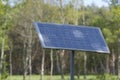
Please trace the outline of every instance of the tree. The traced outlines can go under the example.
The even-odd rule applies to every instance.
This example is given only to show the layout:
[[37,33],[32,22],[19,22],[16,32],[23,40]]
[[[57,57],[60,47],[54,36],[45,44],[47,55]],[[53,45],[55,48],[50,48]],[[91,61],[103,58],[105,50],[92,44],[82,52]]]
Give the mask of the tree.
[[[1,25],[0,30],[1,30],[0,33],[1,31],[0,35],[1,37],[0,38],[0,42],[1,42],[3,43],[0,43],[1,45],[1,51],[0,64],[0,76],[2,73],[3,78],[2,76],[3,79],[7,77],[7,73],[5,72],[7,72],[6,69],[6,64],[7,64],[5,60],[5,53],[4,53],[7,48],[8,50],[8,43],[7,45],[8,40],[8,36],[6,34],[7,29],[8,31],[7,27],[8,21],[7,14],[8,16],[7,12],[8,8],[8,3],[7,1],[5,6],[2,2],[1,0],[0,3],[0,8],[1,6],[0,13],[0,20],[1,18],[0,27]],[[4,77],[5,75],[6,77]]]
[[[23,52],[22,56],[23,55],[24,71],[24,80],[26,80],[26,76],[28,72],[30,76],[29,79],[31,80],[32,68],[31,64],[33,59],[35,58],[33,57],[32,56],[32,51],[33,37],[32,38],[33,32],[32,34],[33,30],[33,26],[32,23],[36,20],[40,20],[42,12],[41,13],[41,8],[40,10],[42,3],[41,5],[42,1],[43,0],[39,1],[30,1],[28,0],[22,4],[20,4],[17,6],[17,10],[15,14],[15,19],[17,19],[15,22],[15,26],[17,26],[16,28],[18,33],[21,37],[20,36],[22,43],[23,41],[22,46],[23,46],[22,50],[23,48]],[[43,64],[44,59],[42,59],[41,75],[44,74],[44,62]],[[36,12],[36,14],[33,13]],[[32,5],[34,6],[29,6]],[[23,12],[20,11],[22,10]],[[33,56],[35,55],[34,53]],[[43,54],[45,54],[44,52]],[[16,15],[17,14],[19,15]]]
[[52,80],[53,70],[53,52],[52,48],[50,52],[51,64],[51,73],[50,71],[51,76],[51,80]]
[[[57,66],[59,72],[60,70],[60,66],[63,67],[64,75],[66,73],[68,73],[69,67],[65,66],[70,64],[69,63],[69,55],[66,55],[67,51],[62,50],[56,51],[57,55],[56,59],[58,60],[53,62],[51,54],[51,62],[50,61],[50,56],[45,56],[48,55],[42,52],[50,53],[50,51],[48,50],[43,51],[41,47],[40,49],[39,41],[37,37],[33,28],[32,24],[34,21],[47,22],[67,24],[76,24],[74,25],[83,24],[93,26],[97,26],[101,28],[102,32],[103,32],[108,45],[109,45],[111,52],[110,56],[106,56],[101,54],[94,54],[94,55],[90,52],[88,52],[87,57],[87,61],[85,60],[87,65],[86,68],[87,68],[87,72],[92,73],[101,73],[108,72],[113,69],[113,73],[117,72],[115,68],[118,60],[117,55],[119,48],[118,41],[119,43],[119,34],[120,32],[119,25],[120,20],[119,19],[119,9],[117,5],[114,8],[113,6],[109,8],[103,7],[100,8],[94,5],[90,6],[84,7],[84,10],[82,4],[78,5],[77,0],[70,0],[72,1],[67,4],[63,4],[65,3],[61,0],[57,1],[53,0],[53,2],[50,2],[50,0],[33,0],[29,1],[26,1],[20,4],[15,5],[10,11],[10,15],[12,22],[8,25],[13,26],[10,30],[8,36],[6,32],[5,34],[5,46],[6,46],[4,50],[7,52],[7,41],[11,41],[10,48],[12,43],[13,45],[12,60],[14,65],[13,66],[13,74],[22,74],[23,72],[23,62],[24,62],[24,75],[31,74],[30,70],[31,71],[37,75],[40,71],[38,70],[41,70],[41,74],[41,78],[43,78],[43,74],[48,73],[50,69],[50,63],[54,62],[57,62]],[[84,66],[80,64],[84,64],[83,57],[82,53],[81,51],[80,55],[78,51],[76,55],[75,53],[75,64],[77,68],[78,73],[84,74]],[[3,10],[1,8],[0,15],[0,26],[5,22],[3,16],[4,16],[2,12],[3,11],[5,11],[3,7]],[[2,36],[2,27],[0,27],[0,32],[0,36]],[[0,45],[2,45],[2,37],[0,37]],[[51,75],[52,73],[52,67],[55,67],[55,65],[52,66],[52,63],[51,65]],[[49,3],[45,3],[45,1],[49,1]],[[56,68],[53,71],[57,72]],[[62,66],[58,64],[61,62]],[[41,65],[41,69],[40,69],[39,68],[40,64]],[[11,39],[8,40],[7,36]],[[31,67],[31,63],[32,65],[34,68]],[[61,59],[59,58],[61,55]],[[67,59],[65,58],[63,57],[67,57]],[[46,60],[44,63],[44,59]],[[46,67],[48,68],[43,68]],[[32,68],[33,70],[30,69]]]
[[120,18],[120,6],[115,6],[117,7],[113,7],[112,10],[111,10],[114,16],[113,19],[114,20],[115,32],[113,32],[117,35],[118,47],[118,76],[120,79],[120,53],[119,55],[120,51],[119,52],[120,45],[120,34],[119,36],[120,32],[120,28],[119,30],[120,25],[119,21],[120,22],[119,16]]

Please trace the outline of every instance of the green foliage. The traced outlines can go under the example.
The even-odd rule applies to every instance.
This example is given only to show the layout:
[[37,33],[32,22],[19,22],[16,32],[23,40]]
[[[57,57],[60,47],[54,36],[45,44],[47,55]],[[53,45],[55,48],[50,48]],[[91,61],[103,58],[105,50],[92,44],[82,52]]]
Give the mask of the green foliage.
[[106,41],[109,43],[114,43],[116,41],[117,37],[117,35],[114,35],[111,30],[107,28],[103,28],[103,32],[105,37],[106,37]]
[[0,1],[0,18],[2,14],[3,16],[5,12],[5,6],[3,5],[1,0]]
[[4,59],[2,63],[3,66],[2,67],[1,76],[1,80],[6,80],[9,74],[7,68],[8,64],[5,60],[6,56],[4,54]]
[[81,12],[77,10],[72,6],[70,4],[66,6],[64,10],[64,16],[66,21],[65,22],[65,23],[72,24],[76,24],[76,20],[80,18],[79,17],[83,14]]
[[[8,48],[8,44],[9,40],[7,35],[4,36],[5,42],[5,44],[4,49],[7,50],[8,50],[9,46]],[[2,40],[2,34],[0,34],[0,48],[1,50]]]
[[116,6],[118,7],[112,7],[111,12],[112,12],[113,20],[112,22],[114,26],[112,29],[112,31],[114,27],[114,32],[117,36],[118,35],[120,34],[120,6]]
[[115,18],[113,18],[115,22],[119,22],[120,20],[119,16],[120,18],[120,6],[116,6],[118,7],[113,7],[111,10],[112,14],[113,12],[113,17]]
[[109,73],[104,73],[103,75],[99,75],[95,78],[97,78],[97,80],[119,80],[119,78],[113,75],[107,74]]
[[[11,20],[10,17],[11,19],[10,14],[9,12],[11,12],[7,10],[10,10],[10,6],[6,5],[5,6],[2,2],[2,0],[0,0],[0,48],[1,50],[2,41],[3,37],[5,40],[5,44],[4,49],[7,50],[8,48],[8,43],[9,41],[7,33],[8,33],[8,29],[12,28],[11,27],[11,23],[10,25]],[[8,0],[3,0],[6,1]]]
[[[108,45],[112,48],[116,49],[118,48],[116,42],[117,44],[117,40],[119,33],[120,35],[120,6],[112,7],[111,9],[103,7],[99,8],[96,6],[88,6],[84,8],[84,12],[80,7],[78,10],[78,11],[74,8],[73,3],[68,4],[63,6],[63,14],[61,17],[61,10],[59,6],[58,7],[59,3],[55,4],[46,4],[41,1],[43,0],[27,0],[27,2],[22,4],[17,5],[11,9],[10,8],[8,12],[5,16],[6,6],[1,3],[3,2],[0,2],[0,46],[1,49],[3,27],[5,22],[5,17],[7,14],[7,19],[5,31],[6,32],[4,38],[5,36],[5,50],[7,50],[9,45],[8,44],[10,40],[9,40],[10,37],[13,42],[14,49],[13,53],[16,53],[12,56],[13,60],[13,68],[15,73],[22,73],[22,69],[19,68],[24,67],[20,64],[22,64],[21,60],[22,62],[23,55],[22,55],[24,47],[23,46],[23,42],[29,32],[26,31],[26,28],[30,28],[28,27],[31,26],[32,22],[35,21],[46,22],[61,23],[61,18],[64,18],[65,22],[63,23],[68,24],[75,24],[78,20],[78,24],[82,25],[83,23],[83,15],[84,13],[85,21],[85,25],[96,26],[100,27],[104,34],[106,40],[108,44],[111,44],[115,46]],[[102,68],[101,68],[102,63],[103,65],[102,67],[105,67],[106,65],[106,59],[104,53],[101,57],[99,54],[92,54],[89,52],[90,54],[87,55],[87,65],[88,73],[91,73],[89,72],[96,74],[96,73],[100,73],[99,70],[101,70],[101,72],[104,72]],[[83,63],[84,65],[83,57],[82,53],[77,53],[75,57],[75,67],[76,72],[75,75],[79,71],[83,72],[83,67],[84,69]],[[32,63],[33,66],[37,66],[32,70],[39,70],[38,65],[39,64],[40,66],[40,63],[36,63],[39,62],[40,62],[41,54],[37,54],[37,56],[35,56],[35,62]],[[32,48],[34,48],[32,56],[35,53],[41,53],[39,49],[35,47],[39,42],[37,42],[37,39],[35,36],[34,37],[33,41],[36,41],[36,42],[32,44]],[[102,76],[97,76],[102,80],[106,80],[111,75],[105,74]],[[45,66],[47,66],[50,64],[50,61],[48,56],[46,56],[46,59]],[[67,66],[65,66],[65,70],[69,70],[69,67]],[[49,68],[47,67],[46,72],[49,72]],[[66,60],[66,62],[69,65],[69,60]],[[10,32],[7,30],[11,28],[11,32]],[[34,73],[38,73],[40,71],[36,72],[38,71],[34,72]],[[66,57],[69,57],[69,55],[66,55]],[[8,32],[9,34],[9,39],[8,37]],[[111,78],[114,80],[114,79],[112,76]],[[54,71],[56,72],[55,68]],[[82,5],[78,6],[81,7],[81,6]],[[118,50],[114,51],[117,52],[117,51]],[[5,65],[7,64],[5,63],[4,63]],[[18,69],[15,68],[17,67]],[[101,64],[100,62],[101,60]]]

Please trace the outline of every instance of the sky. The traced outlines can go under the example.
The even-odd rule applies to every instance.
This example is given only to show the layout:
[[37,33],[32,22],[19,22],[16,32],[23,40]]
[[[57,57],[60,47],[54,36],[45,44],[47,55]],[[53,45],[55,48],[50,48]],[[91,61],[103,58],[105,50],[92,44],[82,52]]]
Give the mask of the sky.
[[89,5],[93,3],[99,7],[104,6],[108,6],[108,4],[102,0],[84,0],[84,4],[87,5]]
[[[108,6],[108,4],[102,0],[83,0],[85,5],[91,5],[93,3],[99,7],[104,6]],[[10,2],[18,1],[20,0],[10,0]],[[70,0],[64,0],[62,1],[68,2]],[[11,5],[14,5],[14,3],[11,3]]]

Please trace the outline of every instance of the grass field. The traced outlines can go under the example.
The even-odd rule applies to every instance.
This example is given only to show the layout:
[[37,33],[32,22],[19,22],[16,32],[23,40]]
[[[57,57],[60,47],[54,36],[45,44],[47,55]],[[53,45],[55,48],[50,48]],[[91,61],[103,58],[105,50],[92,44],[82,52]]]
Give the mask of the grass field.
[[[8,77],[8,80],[23,80],[23,76],[21,75],[22,76],[18,75],[14,75],[10,77]],[[34,80],[40,80],[40,75],[32,75],[31,79]],[[52,80],[61,80],[61,76],[59,75],[53,75]],[[45,75],[43,78],[43,80],[50,80],[51,77],[49,75]],[[93,80],[94,79],[95,80],[96,77],[91,75],[87,76],[87,78],[89,80]],[[65,78],[65,80],[70,80],[70,76],[68,75],[66,75]],[[26,79],[29,80],[30,77],[28,76],[27,75]],[[80,76],[80,79],[83,80],[83,76]],[[75,80],[78,80],[76,76],[75,75]]]
[[[87,75],[86,79],[87,77],[87,80],[120,80],[120,79],[117,79],[117,76],[112,76],[112,77],[111,79],[107,79],[111,77],[111,76],[104,76],[101,77],[97,75]],[[23,76],[21,75],[15,75],[11,76],[10,78],[10,76],[6,79],[8,80],[23,80]],[[40,80],[40,75],[32,75],[31,78],[31,80]],[[52,80],[61,80],[61,76],[59,75],[53,75]],[[45,75],[43,78],[43,80],[51,80],[49,75]],[[70,76],[69,75],[65,75],[65,80],[70,80]],[[84,76],[80,76],[80,80],[84,80]],[[26,80],[30,80],[30,77],[28,76],[27,75]],[[74,80],[78,80],[77,76],[73,77],[76,79]]]

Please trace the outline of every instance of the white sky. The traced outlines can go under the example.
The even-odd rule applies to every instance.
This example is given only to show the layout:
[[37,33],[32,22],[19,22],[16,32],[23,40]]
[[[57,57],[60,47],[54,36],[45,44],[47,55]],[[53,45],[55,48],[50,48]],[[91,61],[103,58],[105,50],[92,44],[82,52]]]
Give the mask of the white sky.
[[93,3],[99,7],[104,6],[108,6],[108,4],[102,0],[84,0],[84,4],[87,5],[89,5]]
[[[108,6],[108,4],[102,0],[83,0],[85,5],[91,5],[93,3],[99,7],[104,6]],[[18,0],[10,0],[10,2],[16,1],[20,1]],[[63,0],[64,2],[68,2],[70,0]],[[14,3],[11,3],[11,5],[14,5]]]

